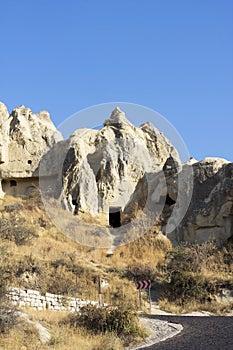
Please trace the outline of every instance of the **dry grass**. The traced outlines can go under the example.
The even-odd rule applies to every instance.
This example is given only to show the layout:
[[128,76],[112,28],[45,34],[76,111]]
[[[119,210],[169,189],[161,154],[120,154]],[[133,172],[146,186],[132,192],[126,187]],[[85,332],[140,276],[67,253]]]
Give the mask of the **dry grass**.
[[142,264],[145,266],[153,265],[155,267],[160,264],[163,264],[165,259],[165,254],[171,247],[171,243],[166,237],[162,235],[158,232],[150,232],[144,235],[139,239],[127,245],[122,246],[116,249],[113,256],[112,261],[115,264],[121,266],[125,264],[133,263],[137,264],[138,263]]
[[226,270],[222,272],[220,268],[211,270],[211,267],[208,269],[204,267],[201,270],[202,275],[207,279],[213,281],[217,283],[219,282],[223,282],[225,281],[226,283],[231,280],[233,276],[232,272]]
[[[3,241],[7,253],[7,257],[4,262],[13,273],[13,279],[10,285],[47,291],[56,292],[62,285],[75,287],[70,291],[71,295],[94,300],[98,300],[97,276],[99,275],[109,282],[109,287],[102,288],[103,302],[115,305],[124,304],[138,307],[138,292],[135,287],[135,283],[132,271],[137,268],[143,273],[147,271],[155,273],[156,269],[164,263],[165,251],[170,248],[169,241],[161,236],[157,236],[159,232],[152,232],[130,244],[117,248],[112,256],[108,258],[107,249],[95,249],[80,244],[65,236],[55,228],[46,214],[38,198],[27,200],[6,196],[0,207],[0,216],[8,218],[11,214],[25,218],[27,227],[33,227],[38,234],[38,238],[32,239],[27,245],[20,246],[10,241]],[[17,327],[13,328],[8,336],[0,336],[1,349],[10,350],[36,349],[41,350],[51,349],[98,350],[119,350],[123,349],[122,341],[113,334],[99,335],[93,335],[81,329],[74,330],[64,325],[58,325],[59,321],[65,316],[64,312],[59,313],[51,311],[35,311],[28,309],[26,311],[34,321],[39,321],[48,329],[52,336],[50,343],[46,345],[40,343],[36,329],[24,322],[20,322]],[[25,207],[19,212],[5,213],[4,205],[11,204],[19,201]],[[19,268],[28,270],[26,275],[30,275],[30,279],[25,280],[25,273],[17,272]],[[30,267],[37,270],[33,273],[30,272]],[[60,262],[62,266],[52,267]],[[55,277],[51,283],[51,276]],[[145,307],[149,305],[144,301]],[[74,271],[79,271],[76,275]],[[53,290],[48,290],[52,286]]]
[[[13,273],[12,286],[25,287],[56,293],[61,288],[70,295],[98,301],[97,275],[109,282],[109,287],[102,288],[103,302],[115,305],[124,304],[138,307],[138,292],[135,287],[135,280],[140,279],[154,279],[162,281],[164,277],[165,268],[168,264],[166,256],[172,249],[170,241],[160,233],[159,229],[155,228],[130,244],[117,247],[112,256],[107,256],[107,249],[95,249],[78,243],[64,235],[55,228],[46,214],[38,198],[26,200],[6,196],[0,207],[0,216],[8,217],[12,215],[19,215],[25,219],[28,227],[33,227],[39,236],[26,245],[18,246],[13,242],[4,240],[4,246],[8,253],[4,262]],[[45,350],[49,349],[100,350],[119,350],[123,349],[122,341],[113,334],[101,335],[93,335],[81,329],[74,330],[64,325],[59,325],[59,321],[65,316],[64,312],[59,313],[47,310],[38,312],[28,309],[27,312],[35,321],[39,321],[48,329],[52,336],[51,342],[43,346],[38,339],[38,333],[34,328],[22,322],[7,336],[0,336],[1,349],[10,350],[23,350],[32,349]],[[195,260],[191,270],[195,267],[202,276],[212,283],[228,283],[233,280],[233,261],[231,253],[224,249],[206,257],[201,250],[200,253],[203,261]],[[233,305],[225,304],[220,304],[214,301],[210,303],[200,303],[194,300],[189,303],[170,302],[166,296],[160,303],[161,308],[173,313],[183,313],[201,309],[221,314],[230,309]],[[25,208],[18,213],[6,213],[3,206],[15,202],[22,202]],[[36,272],[30,274],[30,280],[25,280],[25,274],[16,273],[20,265],[22,269],[31,267],[36,268]],[[189,264],[190,253],[186,255],[188,259],[184,262]],[[180,262],[178,258],[176,269],[180,269]],[[192,250],[193,257],[200,256]],[[145,300],[145,311],[148,304]]]
[[[108,303],[116,302],[119,295],[122,297],[119,302],[132,300],[132,304],[136,304],[137,297],[134,283],[130,282],[125,278],[122,279],[122,270],[127,278],[125,271],[130,270],[135,267],[139,267],[142,271],[153,267],[153,275],[157,268],[164,263],[165,254],[166,250],[170,249],[170,242],[164,237],[159,235],[158,232],[150,232],[136,241],[116,249],[112,257],[107,257],[107,249],[94,249],[90,247],[82,245],[65,236],[55,228],[47,217],[42,206],[33,205],[32,200],[24,200],[6,196],[2,208],[1,214],[5,217],[16,213],[5,213],[3,209],[5,204],[9,204],[18,201],[24,204],[24,209],[15,214],[24,217],[28,226],[34,228],[39,236],[37,239],[33,239],[28,245],[18,246],[14,242],[7,241],[4,243],[9,254],[8,260],[9,266],[15,266],[20,264],[27,265],[28,261],[46,273],[35,276],[35,285],[29,284],[19,276],[14,279],[15,286],[24,287],[28,287],[37,289],[37,284],[43,286],[43,292],[46,291],[46,285],[50,285],[47,280],[51,274],[55,274],[59,272],[58,278],[70,281],[74,284],[80,281],[83,285],[83,293],[80,295],[80,289],[74,294],[79,297],[98,299],[97,288],[94,275],[100,274],[101,277],[111,281],[109,289],[103,290],[104,297],[104,301]],[[87,276],[85,278],[70,272],[72,263],[75,268],[79,267],[84,269]],[[56,271],[50,267],[55,262],[61,260],[68,268],[59,268]],[[114,266],[114,273],[110,270]],[[41,284],[40,278],[44,278]]]
[[38,332],[34,326],[23,321],[20,322],[17,327],[13,329],[7,337],[0,336],[1,350],[48,350],[52,349],[61,350],[116,350],[123,350],[123,345],[121,340],[112,334],[100,335],[94,335],[82,329],[73,329],[67,326],[62,326],[58,324],[67,314],[63,312],[44,311],[36,312],[28,309],[27,312],[33,321],[38,321],[48,329],[52,337],[48,344],[42,344],[39,340]]
[[228,313],[232,312],[233,307],[233,303],[231,302],[222,302],[212,301],[211,303],[207,302],[202,303],[194,301],[192,303],[182,304],[184,305],[179,305],[176,303],[170,302],[165,298],[161,300],[160,299],[159,304],[160,308],[165,311],[174,314],[183,314],[188,313],[194,311],[200,311],[200,310],[209,312],[219,316],[227,315],[225,314]]
[[201,303],[194,301],[191,303],[184,304],[182,305],[178,305],[177,303],[168,301],[165,297],[164,299],[160,300],[159,303],[160,309],[173,314],[185,314],[193,311],[197,311],[201,310],[215,313],[218,304],[215,305],[215,309],[213,303],[211,309],[209,303]]
[[4,336],[0,335],[1,350],[50,350],[54,349],[59,350],[123,350],[127,346],[133,346],[143,340],[140,336],[132,338],[134,339],[129,339],[130,343],[124,344],[125,339],[122,340],[112,333],[102,334],[97,335],[80,328],[75,329],[63,324],[62,321],[67,317],[68,313],[64,312],[57,312],[48,310],[44,311],[36,311],[29,308],[22,310],[27,313],[33,322],[39,322],[48,330],[52,337],[50,341],[46,344],[42,344],[39,340],[38,332],[34,326],[23,321],[20,321],[18,325],[12,330],[8,336]]

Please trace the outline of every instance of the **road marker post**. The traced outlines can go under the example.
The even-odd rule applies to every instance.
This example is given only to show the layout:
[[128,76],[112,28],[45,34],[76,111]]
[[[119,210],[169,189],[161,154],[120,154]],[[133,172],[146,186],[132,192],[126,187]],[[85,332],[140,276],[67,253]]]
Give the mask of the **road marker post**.
[[149,289],[149,295],[150,311],[151,309],[151,295],[150,291],[151,285],[151,280],[144,280],[140,281],[138,281],[137,280],[136,287],[139,291],[139,300],[140,310],[142,310],[142,297],[141,290],[146,289],[150,288]]
[[141,289],[139,289],[139,307],[141,311],[142,309],[142,298]]
[[148,292],[149,299],[150,309],[150,313],[152,309],[152,305],[151,294],[151,284],[150,284]]
[[101,279],[99,274],[98,277],[98,289],[99,301],[99,305],[102,306],[102,298],[101,283]]

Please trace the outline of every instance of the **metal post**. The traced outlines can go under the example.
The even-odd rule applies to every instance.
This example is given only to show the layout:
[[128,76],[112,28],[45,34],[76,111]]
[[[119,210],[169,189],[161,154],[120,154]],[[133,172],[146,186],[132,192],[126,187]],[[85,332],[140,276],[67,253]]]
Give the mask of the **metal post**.
[[99,302],[100,307],[102,304],[102,299],[101,284],[101,279],[99,274],[98,277],[98,288]]
[[142,298],[141,289],[139,289],[139,300],[140,310],[142,310]]
[[152,306],[151,293],[151,286],[149,286],[149,291],[148,295],[149,293],[149,298],[150,310],[151,312]]

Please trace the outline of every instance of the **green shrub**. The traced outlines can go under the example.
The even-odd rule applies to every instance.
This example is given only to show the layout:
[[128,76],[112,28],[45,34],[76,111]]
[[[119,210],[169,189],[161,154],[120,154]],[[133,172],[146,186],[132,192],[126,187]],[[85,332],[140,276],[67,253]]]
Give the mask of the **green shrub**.
[[171,278],[170,282],[167,287],[164,293],[166,298],[170,301],[179,304],[183,305],[189,303],[193,301],[200,302],[210,301],[212,299],[212,295],[217,291],[215,285],[206,279],[200,274],[195,274],[188,272],[184,272],[180,271],[174,273]]
[[138,319],[136,312],[129,308],[124,306],[118,307],[113,307],[107,306],[101,307],[94,305],[89,304],[80,309],[80,311],[69,315],[65,322],[69,324],[73,328],[82,327],[86,329],[95,333],[106,333],[110,332],[115,334],[119,336],[134,335],[139,334],[141,331],[139,326]]
[[158,272],[157,271],[155,267],[146,267],[138,265],[134,265],[132,266],[128,266],[128,268],[122,273],[122,277],[126,278],[135,282],[139,280],[155,280],[157,277]]
[[213,296],[217,291],[218,286],[215,281],[212,281],[202,274],[202,269],[214,266],[216,258],[219,253],[214,242],[207,242],[203,244],[194,244],[184,243],[175,248],[167,253],[166,260],[167,261],[166,274],[168,282],[164,291],[163,295],[168,301],[183,305],[194,301],[202,303],[202,302],[211,301]]
[[4,240],[9,240],[14,242],[18,245],[23,245],[28,243],[31,239],[39,237],[38,236],[33,228],[25,226],[25,219],[11,216],[10,218],[0,218],[0,237]]
[[218,252],[217,248],[214,242],[207,242],[202,244],[197,244],[183,243],[167,253],[166,259],[167,261],[167,269],[168,273],[175,271],[183,271],[196,272],[200,272],[203,267],[207,267],[210,263],[211,258]]

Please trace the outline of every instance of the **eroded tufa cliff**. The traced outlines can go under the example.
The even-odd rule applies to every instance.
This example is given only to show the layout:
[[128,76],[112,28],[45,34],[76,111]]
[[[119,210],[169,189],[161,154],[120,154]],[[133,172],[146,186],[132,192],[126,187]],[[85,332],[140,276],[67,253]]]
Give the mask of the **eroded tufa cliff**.
[[6,107],[3,103],[0,103],[0,178],[2,182],[1,196],[6,192],[12,195],[19,195],[26,194],[27,190],[28,189],[38,185],[38,173],[39,163],[43,154],[49,150],[56,142],[62,139],[61,135],[56,129],[51,120],[48,112],[42,111],[37,114],[35,114],[28,108],[21,106],[14,109],[10,115],[9,114]]
[[205,158],[205,159],[192,165],[194,173],[194,185],[191,203],[183,220],[173,233],[169,234],[169,238],[176,244],[182,241],[194,242],[202,243],[212,239],[216,241],[219,246],[228,240],[233,236],[233,164],[224,159],[218,158]]
[[[125,115],[119,108],[116,108],[105,122],[103,128],[99,130],[85,129],[80,129],[73,133],[69,139],[62,144],[65,152],[63,159],[59,159],[62,163],[57,167],[62,170],[56,185],[56,197],[60,197],[66,207],[75,214],[86,213],[96,216],[103,214],[108,219],[109,212],[113,209],[123,211],[129,202],[137,186],[146,174],[154,174],[159,173],[162,169],[164,164],[169,157],[179,160],[178,153],[172,145],[161,132],[159,132],[151,123],[145,123],[139,127],[136,127],[128,121]],[[55,168],[52,161],[58,157],[54,155],[54,149],[47,161],[48,167],[48,172]],[[54,148],[61,154],[62,142]]]
[[42,111],[37,114],[35,114],[28,108],[21,106],[14,109],[10,115],[9,115],[5,106],[1,102],[0,109],[0,114],[1,146],[0,157],[2,165],[0,169],[1,175],[2,178],[23,177],[35,176],[41,156],[58,141],[62,139],[62,137],[53,124],[47,111]]
[[[51,121],[48,112],[44,111],[35,114],[28,108],[21,106],[15,109],[9,114],[4,104],[0,102],[0,178],[1,182],[0,197],[7,193],[14,195],[24,194],[34,186],[39,186],[39,166],[43,192],[52,191],[52,196],[73,216],[89,215],[89,217],[100,218],[100,222],[114,227],[123,226],[149,203],[151,211],[156,211],[159,205],[165,205],[162,215],[165,232],[174,244],[185,241],[202,243],[212,237],[220,244],[232,237],[233,223],[233,163],[217,158],[207,158],[199,162],[193,158],[181,167],[177,151],[161,132],[150,123],[145,123],[138,127],[134,126],[120,109],[116,108],[100,130],[88,129],[83,128],[75,131],[68,140],[63,141],[61,136]],[[192,194],[191,176],[185,176],[188,171],[193,176],[194,190]],[[191,204],[185,202],[189,191],[192,196]],[[180,215],[182,222],[176,220]],[[140,218],[137,224],[142,224]]]

